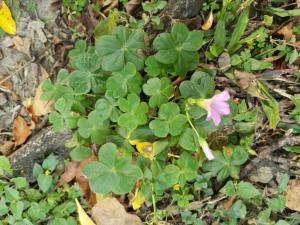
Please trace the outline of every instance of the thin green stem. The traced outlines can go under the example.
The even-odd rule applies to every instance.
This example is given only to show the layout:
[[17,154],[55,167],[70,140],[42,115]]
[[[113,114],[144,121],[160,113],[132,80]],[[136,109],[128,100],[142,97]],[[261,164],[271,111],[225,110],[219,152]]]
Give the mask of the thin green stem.
[[[157,214],[156,201],[155,195],[154,180],[153,173],[152,171],[151,187],[152,196],[153,212],[154,221],[155,225],[158,225],[158,218]],[[152,169],[153,167],[154,159],[151,164],[152,164],[151,167]],[[153,172],[153,169],[152,170]]]

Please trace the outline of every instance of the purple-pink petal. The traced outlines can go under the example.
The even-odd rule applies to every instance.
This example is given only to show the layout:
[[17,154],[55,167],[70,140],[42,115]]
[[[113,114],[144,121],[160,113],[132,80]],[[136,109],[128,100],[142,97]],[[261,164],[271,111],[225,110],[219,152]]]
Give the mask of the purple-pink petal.
[[228,91],[226,91],[226,90],[222,92],[213,96],[212,99],[213,102],[217,101],[221,101],[222,102],[226,101],[230,99],[230,95]]
[[208,113],[207,120],[213,119],[212,120],[214,121],[215,125],[219,125],[221,121],[221,117],[218,111],[211,107],[208,112],[210,112],[210,116]]
[[215,101],[217,102],[213,102],[211,107],[217,111],[222,115],[229,115],[230,113],[230,108],[228,103],[227,102]]
[[208,143],[203,143],[203,145],[201,146],[205,155],[206,156],[208,160],[213,160],[215,158],[212,152],[207,144]]

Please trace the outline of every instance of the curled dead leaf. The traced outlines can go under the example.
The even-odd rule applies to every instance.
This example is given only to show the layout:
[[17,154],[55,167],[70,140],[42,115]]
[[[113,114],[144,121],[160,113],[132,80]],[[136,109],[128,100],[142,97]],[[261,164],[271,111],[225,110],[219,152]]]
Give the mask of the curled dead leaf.
[[23,117],[19,116],[14,120],[13,126],[13,130],[12,130],[14,137],[15,141],[15,145],[17,146],[23,144],[27,139],[31,133],[31,132],[27,123]]
[[201,27],[203,30],[208,30],[212,27],[213,23],[213,14],[211,10],[207,18],[204,23]]
[[294,210],[300,212],[300,203],[299,205],[300,199],[300,180],[298,179],[293,179],[295,180],[290,180],[286,190],[286,207],[287,207],[292,210]]
[[234,73],[236,80],[238,84],[241,88],[242,89],[244,90],[250,87],[253,82],[254,82],[256,78],[254,74],[245,72],[240,72],[242,71],[235,70]]
[[68,183],[74,179],[76,175],[78,164],[79,166],[79,163],[74,161],[70,161],[72,162],[69,162],[65,165],[64,172],[60,178],[60,180],[58,182],[57,187],[60,187],[67,183]]
[[281,29],[277,31],[278,34],[283,35],[285,40],[288,41],[290,40],[293,35],[293,22],[291,22],[289,23],[281,28]]

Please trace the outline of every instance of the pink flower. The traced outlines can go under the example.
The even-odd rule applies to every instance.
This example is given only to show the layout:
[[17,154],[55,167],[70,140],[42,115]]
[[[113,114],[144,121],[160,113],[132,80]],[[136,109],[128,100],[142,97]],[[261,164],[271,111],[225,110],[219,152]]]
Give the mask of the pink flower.
[[204,140],[205,141],[200,141],[200,144],[204,153],[208,160],[213,160],[215,158],[212,152],[209,147],[207,142]]
[[208,99],[202,99],[197,101],[197,105],[198,105],[206,110],[207,110],[207,120],[211,120],[212,119],[214,121],[215,125],[219,125],[221,121],[221,115],[229,115],[230,113],[230,108],[228,102],[227,102],[230,98],[229,92],[225,90],[225,91],[222,92],[213,96],[212,98]]

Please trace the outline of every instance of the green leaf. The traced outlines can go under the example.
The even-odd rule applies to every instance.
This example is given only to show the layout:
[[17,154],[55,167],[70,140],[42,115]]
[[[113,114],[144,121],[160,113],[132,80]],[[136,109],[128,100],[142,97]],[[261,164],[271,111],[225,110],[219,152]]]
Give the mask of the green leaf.
[[173,87],[171,82],[168,78],[164,77],[162,79],[156,78],[152,78],[147,81],[147,83],[143,85],[143,91],[146,95],[151,96],[150,100],[149,101],[149,106],[153,108],[158,107],[167,102],[169,98],[173,95]]
[[197,52],[201,47],[203,43],[203,35],[201,31],[194,30],[190,33],[188,29],[185,24],[180,23],[176,23],[173,27],[170,33],[163,33],[157,36],[152,44],[157,52],[155,55],[156,60],[161,63],[166,64],[172,64],[174,67],[176,73],[180,75],[185,75],[187,72],[196,68],[199,62],[199,53]]
[[179,145],[184,149],[190,151],[194,151],[194,152],[198,151],[199,147],[199,143],[196,135],[194,131],[190,128],[186,128],[182,135],[181,136],[179,140]]
[[164,169],[156,178],[155,176],[155,190],[164,190],[168,188],[173,186],[174,184],[178,183],[178,181],[180,173],[180,168],[172,164],[168,164]]
[[110,134],[110,130],[108,126],[108,121],[103,119],[96,110],[89,113],[88,118],[80,118],[78,121],[78,131],[80,135],[84,138],[91,138],[92,141],[97,144],[101,144],[104,142],[107,135]]
[[43,171],[43,167],[39,164],[35,163],[33,167],[33,175],[36,177],[38,177],[38,175],[42,174],[44,170]]
[[285,196],[280,195],[276,198],[274,198],[268,199],[267,204],[270,209],[274,212],[283,212],[283,211],[285,208],[286,203],[286,199]]
[[146,113],[148,112],[148,107],[146,103],[144,102],[140,102],[140,101],[139,97],[135,94],[128,94],[127,99],[123,98],[119,99],[118,104],[120,110],[124,112],[118,119],[118,124],[123,127],[125,127],[130,130],[134,130],[138,125],[142,125],[147,123],[147,117]]
[[238,19],[237,23],[233,32],[231,36],[230,41],[227,47],[230,52],[233,53],[241,38],[247,26],[248,22],[249,12],[249,8],[246,8],[241,14]]
[[283,174],[280,178],[277,189],[279,193],[283,193],[286,189],[288,184],[289,179],[289,175],[287,174]]
[[291,224],[283,220],[279,220],[276,224],[277,225],[289,225]]
[[[86,165],[83,169],[84,175],[88,177],[91,189],[97,193],[106,194],[110,192],[117,194],[124,194],[129,192],[133,188],[135,183],[138,179],[142,178],[142,173],[139,168],[131,163],[131,157],[124,155],[120,156],[116,145],[111,143],[107,143],[102,146],[99,151],[99,162],[92,162]],[[97,173],[94,172],[97,171]]]
[[176,136],[181,134],[187,121],[186,116],[182,114],[179,114],[180,110],[177,104],[172,102],[168,102],[168,103],[161,105],[160,109],[159,110],[159,118],[151,121],[149,125],[150,128],[157,137],[166,137],[169,132],[172,136]]
[[217,23],[214,35],[214,40],[217,47],[217,51],[220,53],[224,50],[227,40],[226,34],[225,19],[221,17]]
[[0,156],[0,176],[2,176],[6,174],[4,173],[12,174],[12,170],[11,165],[7,157],[3,156]]
[[29,209],[28,210],[28,214],[30,218],[34,221],[38,221],[38,220],[46,218],[47,215],[46,214],[38,203],[34,202],[32,202]]
[[240,200],[239,200],[235,202],[231,207],[227,213],[229,217],[238,219],[244,219],[246,216],[247,212],[245,204]]
[[77,147],[73,149],[70,153],[70,155],[72,159],[72,160],[79,161],[89,158],[91,156],[92,152],[90,148],[83,146],[77,146]]
[[299,53],[298,53],[297,49],[294,49],[290,56],[289,60],[289,64],[293,64],[298,58],[299,57]]
[[277,125],[280,120],[280,116],[279,105],[275,98],[269,93],[267,88],[262,82],[258,81],[257,80],[258,87],[260,91],[266,99],[267,100],[261,100],[262,106],[263,109],[269,121],[270,127],[270,128],[275,129]]
[[250,199],[254,198],[260,195],[260,193],[252,184],[248,182],[242,182],[244,181],[240,182],[239,182],[237,186],[237,195],[242,198],[247,200]]
[[248,61],[248,62],[250,65],[251,70],[254,71],[269,69],[271,69],[273,66],[273,64],[268,62],[260,61],[262,60],[257,60],[253,58],[250,58]]
[[102,36],[100,40],[96,42],[96,48],[99,54],[99,55],[103,57],[102,64],[103,69],[107,71],[118,71],[122,69],[126,63],[131,62],[136,66],[137,70],[141,70],[144,66],[144,56],[141,50],[145,47],[144,38],[144,32],[140,30],[132,30],[126,27],[120,26],[113,29],[112,35],[106,35]]
[[220,190],[220,192],[228,196],[232,196],[236,195],[236,191],[235,184],[234,185],[233,181],[229,180],[231,181],[228,181],[224,187]]
[[16,220],[21,220],[22,218],[22,214],[25,208],[24,203],[21,201],[17,201],[19,202],[12,202],[12,204],[10,204],[10,209],[13,215]]
[[143,10],[149,12],[151,12],[155,10],[161,10],[166,6],[167,2],[165,1],[160,0],[158,1],[152,2],[148,2],[142,3]]
[[102,98],[98,99],[95,105],[95,109],[99,112],[99,116],[104,120],[109,119],[113,122],[117,122],[118,118],[120,115],[120,111],[117,107],[118,105],[117,101],[113,98],[109,96],[104,97],[106,98]]
[[15,177],[17,178],[13,178],[12,180],[14,183],[16,188],[18,189],[22,189],[28,186],[28,184],[26,178],[22,177]]
[[197,159],[188,153],[187,152],[183,152],[180,156],[180,159],[176,162],[180,169],[180,173],[178,183],[179,183],[182,188],[188,180],[189,181],[196,179],[198,167],[198,163]]
[[281,8],[269,7],[269,12],[274,14],[280,17],[298,16],[300,16],[300,9],[284,10],[286,9]]
[[21,196],[20,198],[20,194],[19,191],[15,189],[8,186],[6,186],[4,187],[4,191],[5,197],[7,202],[11,202],[20,200]]
[[113,97],[116,98],[125,97],[128,92],[132,93],[139,94],[141,90],[140,85],[141,83],[141,79],[136,70],[135,65],[131,63],[127,63],[125,67],[120,71],[118,72],[114,72],[112,76],[108,78],[106,84],[107,92],[111,92]]
[[202,97],[205,98],[211,97],[211,95],[213,95],[215,87],[214,78],[214,76],[210,74],[203,71],[197,71],[192,75],[191,80],[181,82],[179,89],[182,96],[182,97],[187,98],[191,97],[196,98]]
[[107,18],[101,20],[97,26],[96,27],[94,33],[96,41],[98,43],[102,36],[106,35],[110,35],[115,27],[117,26],[117,21],[119,16],[119,12],[116,10],[115,10],[111,12]]
[[48,176],[44,174],[39,174],[41,175],[38,175],[37,179],[38,185],[41,191],[45,192],[43,193],[49,192],[53,185],[53,180],[52,176]]
[[60,113],[56,112],[51,112],[49,115],[49,121],[53,126],[55,131],[62,131],[65,127],[63,116]]
[[91,89],[90,75],[91,76],[88,72],[79,71],[77,70],[75,71],[73,71],[70,75],[69,81],[71,86],[76,94],[78,95],[82,95],[88,93]]
[[45,169],[49,169],[47,170],[54,171],[56,167],[56,166],[58,163],[58,161],[55,155],[53,154],[51,154],[43,161],[42,166]]
[[100,67],[101,63],[101,59],[100,57],[95,50],[95,48],[94,47],[90,47],[86,52],[83,52],[76,57],[76,59],[72,59],[72,61],[71,61],[74,68],[84,72],[88,72],[91,73],[97,71]]
[[155,56],[148,56],[145,62],[146,68],[144,69],[147,73],[148,75],[153,77],[156,76],[165,76],[172,73],[173,69],[172,66],[165,64],[163,64],[161,63],[156,60]]

